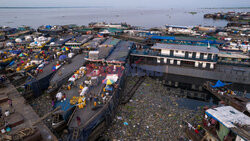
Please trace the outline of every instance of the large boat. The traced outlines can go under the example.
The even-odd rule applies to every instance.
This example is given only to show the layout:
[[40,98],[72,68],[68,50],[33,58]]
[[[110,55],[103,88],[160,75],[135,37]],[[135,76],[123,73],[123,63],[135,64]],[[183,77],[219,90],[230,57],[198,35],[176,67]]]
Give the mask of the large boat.
[[[123,86],[126,72],[126,68],[124,66],[127,60],[130,50],[133,46],[133,42],[122,41],[115,39],[110,38],[106,42],[97,48],[101,49],[108,49],[101,54],[94,57],[91,55],[85,58],[87,60],[84,66],[81,67],[65,81],[64,85],[60,88],[56,95],[56,98],[60,97],[55,104],[54,108],[60,107],[60,110],[53,114],[52,127],[58,131],[65,127],[67,125],[69,132],[67,140],[93,140],[97,138],[103,130],[105,126],[109,125],[111,121],[114,116],[119,100]],[[91,54],[91,50],[89,53]]]
[[[202,84],[209,80],[221,80],[226,82],[230,82],[234,83],[231,85],[234,89],[238,89],[242,91],[250,91],[249,87],[247,87],[250,83],[250,70],[249,66],[250,64],[250,60],[248,56],[239,54],[239,55],[229,53],[225,54],[222,53],[216,48],[208,45],[207,47],[201,46],[182,45],[168,44],[162,44],[158,43],[148,49],[142,49],[132,50],[130,57],[131,66],[134,68],[145,70],[152,75],[156,76],[161,75],[162,80],[175,82],[183,82],[188,84],[192,87],[198,87],[202,88]],[[172,77],[170,75],[177,76],[172,80],[168,80]]]
[[[68,128],[69,134],[67,140],[93,140],[97,138],[102,131],[103,127],[110,124],[113,116],[114,118],[115,110],[119,102],[120,93],[122,89],[124,81],[124,77],[125,71],[123,66],[117,65],[100,65],[89,62],[84,67],[87,73],[83,75],[72,84],[70,82],[66,83],[64,89],[61,89],[57,95],[61,93],[66,96],[60,100],[55,103],[55,107],[62,107],[58,112],[54,114],[52,126],[58,130],[63,127],[66,123]],[[112,81],[109,83],[106,81]]]

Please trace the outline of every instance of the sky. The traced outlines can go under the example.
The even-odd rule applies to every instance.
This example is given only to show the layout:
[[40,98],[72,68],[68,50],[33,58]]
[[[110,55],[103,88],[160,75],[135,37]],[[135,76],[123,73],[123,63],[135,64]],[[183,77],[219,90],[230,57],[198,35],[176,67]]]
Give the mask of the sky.
[[250,7],[250,0],[0,0],[0,7],[76,7],[94,6],[100,7],[104,6],[118,8],[181,8],[183,7],[188,8],[188,7],[192,8],[196,7],[197,8],[204,8],[225,7]]

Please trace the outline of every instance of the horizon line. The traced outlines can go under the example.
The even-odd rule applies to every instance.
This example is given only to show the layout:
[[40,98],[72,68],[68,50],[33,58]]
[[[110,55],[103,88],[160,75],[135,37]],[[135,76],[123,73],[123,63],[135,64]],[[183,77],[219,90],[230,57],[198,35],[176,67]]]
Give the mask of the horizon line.
[[102,8],[113,7],[111,6],[0,6],[0,9],[4,9],[7,8],[5,9],[10,8],[14,8],[12,9],[17,8],[21,8],[19,9],[24,8]]

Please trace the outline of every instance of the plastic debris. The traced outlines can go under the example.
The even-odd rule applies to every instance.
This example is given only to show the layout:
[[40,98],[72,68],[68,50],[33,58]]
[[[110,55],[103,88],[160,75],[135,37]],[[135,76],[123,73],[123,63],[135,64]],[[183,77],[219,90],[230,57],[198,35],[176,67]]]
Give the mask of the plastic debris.
[[124,125],[128,125],[128,123],[126,122],[124,122]]

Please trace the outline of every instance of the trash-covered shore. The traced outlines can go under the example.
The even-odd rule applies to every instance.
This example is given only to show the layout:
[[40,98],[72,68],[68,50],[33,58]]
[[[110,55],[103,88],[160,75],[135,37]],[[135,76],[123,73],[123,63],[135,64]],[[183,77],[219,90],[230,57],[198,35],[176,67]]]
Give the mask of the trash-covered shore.
[[[132,98],[124,105],[120,105],[117,111],[116,117],[110,127],[104,133],[103,137],[108,138],[114,140],[139,140],[143,139],[162,140],[181,140],[185,139],[184,126],[185,128],[184,121],[191,123],[197,123],[201,122],[202,116],[202,107],[192,110],[179,106],[176,100],[181,99],[175,96],[174,93],[170,93],[165,86],[159,83],[155,80],[149,77],[148,76],[145,80],[137,90]],[[129,77],[126,83],[125,91],[131,89],[131,85],[137,81],[134,77]]]
[[[30,101],[29,102],[29,103],[34,110],[38,115],[40,118],[47,114],[48,113],[52,111],[52,103],[51,103],[52,101],[50,96],[48,95],[50,94],[45,94],[41,95],[41,96]],[[46,117],[43,121],[43,122],[57,138],[60,138],[61,136],[60,134],[53,130],[52,125],[51,127],[52,121],[52,116],[50,116]]]

